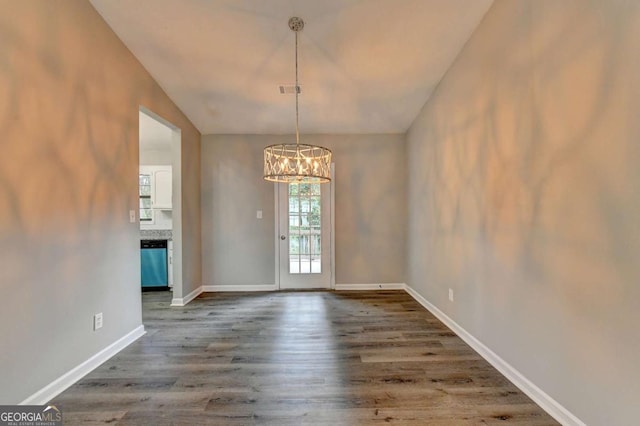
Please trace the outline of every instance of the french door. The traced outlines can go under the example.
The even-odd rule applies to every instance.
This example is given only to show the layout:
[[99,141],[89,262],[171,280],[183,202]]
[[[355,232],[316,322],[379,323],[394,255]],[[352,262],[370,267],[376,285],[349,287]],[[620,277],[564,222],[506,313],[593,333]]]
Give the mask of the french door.
[[305,184],[278,184],[276,201],[277,205],[277,248],[280,289],[298,289],[331,288],[331,276],[332,272],[331,261],[331,184]]

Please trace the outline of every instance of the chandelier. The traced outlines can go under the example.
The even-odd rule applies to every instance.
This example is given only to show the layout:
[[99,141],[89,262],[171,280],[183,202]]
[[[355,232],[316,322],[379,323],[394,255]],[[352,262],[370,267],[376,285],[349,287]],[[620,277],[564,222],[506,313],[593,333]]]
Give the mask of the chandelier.
[[304,28],[304,21],[297,17],[291,17],[288,22],[288,26],[295,34],[295,98],[296,112],[295,123],[296,139],[295,143],[276,144],[264,147],[264,180],[282,183],[325,183],[331,181],[331,151],[325,147],[300,143],[299,126],[299,99],[300,87],[298,81],[298,32]]

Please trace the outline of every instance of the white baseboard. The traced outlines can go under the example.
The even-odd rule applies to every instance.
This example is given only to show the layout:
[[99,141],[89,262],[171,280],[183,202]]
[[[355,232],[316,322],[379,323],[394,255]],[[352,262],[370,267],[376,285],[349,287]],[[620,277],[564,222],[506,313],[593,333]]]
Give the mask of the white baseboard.
[[77,366],[21,402],[20,405],[43,405],[54,398],[89,373],[133,342],[145,334],[144,326],[141,325]]
[[335,284],[335,291],[355,291],[362,290],[360,291],[369,290],[403,290],[406,288],[406,284],[402,283],[370,283],[366,284]]
[[[203,292],[260,292],[277,291],[278,288],[276,284],[256,285],[246,284],[248,285],[205,285],[201,288]],[[367,290],[404,290],[407,286],[403,283],[377,283],[373,284],[335,284],[335,290],[340,291]]]
[[170,306],[175,307],[182,307],[186,305],[194,299],[203,292],[203,286],[200,286],[194,290],[186,296],[182,298],[173,298],[171,303]]
[[206,292],[261,292],[274,291],[279,290],[275,284],[258,284],[256,285],[207,285],[203,286],[203,291]]
[[444,313],[409,286],[407,284],[404,289],[419,303],[429,311],[454,332],[510,381],[535,402],[550,415],[563,425],[568,426],[587,426],[582,421],[532,382],[512,366],[459,325]]

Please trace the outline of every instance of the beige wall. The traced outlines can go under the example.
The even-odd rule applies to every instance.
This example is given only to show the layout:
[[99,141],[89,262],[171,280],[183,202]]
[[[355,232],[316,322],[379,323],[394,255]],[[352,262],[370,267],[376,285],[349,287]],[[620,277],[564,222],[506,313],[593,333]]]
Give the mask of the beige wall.
[[[404,282],[405,224],[406,211],[405,182],[405,143],[403,135],[302,135],[303,142],[324,145],[333,150],[336,170],[335,194],[336,238],[336,284],[394,283]],[[210,285],[274,284],[274,187],[262,179],[262,150],[266,145],[294,139],[290,136],[255,135],[206,135],[202,143],[203,284]],[[256,210],[263,210],[263,220],[256,219]]]
[[[583,421],[591,425],[635,425],[640,417],[640,331],[640,225],[640,3],[633,1],[538,0],[517,1],[497,0],[409,131],[407,153],[409,173],[408,284]],[[455,291],[455,303],[447,300],[448,287]]]
[[[269,137],[259,136],[225,135],[204,135],[202,139],[201,172],[202,227],[203,285],[268,285],[274,283],[274,220],[273,185],[262,180],[262,154],[263,142]],[[263,220],[256,219],[256,210],[263,210]]]
[[[6,302],[0,311],[0,404],[18,403],[141,324],[139,240],[138,223],[129,223],[128,210],[137,210],[138,128],[138,107],[143,105],[182,129],[183,192],[183,278],[186,294],[201,283],[200,247],[199,162],[200,135],[109,28],[86,0],[32,0],[28,1],[0,1],[0,127],[2,155],[0,161],[0,281]],[[92,332],[92,316],[99,311],[104,313],[104,329]]]

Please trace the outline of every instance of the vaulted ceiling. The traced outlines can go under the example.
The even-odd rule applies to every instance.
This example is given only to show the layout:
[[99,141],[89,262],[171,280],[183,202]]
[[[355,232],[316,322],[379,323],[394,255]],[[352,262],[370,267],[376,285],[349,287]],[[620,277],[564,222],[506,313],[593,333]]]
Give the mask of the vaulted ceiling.
[[299,40],[300,94],[300,127],[302,133],[394,133],[406,131],[490,6],[493,0],[199,0],[90,0],[95,8],[172,99],[203,134],[218,133],[275,134],[293,133],[295,126],[295,96],[280,94],[279,85],[293,85],[295,80],[294,53],[295,34],[286,26],[290,16],[299,16],[306,21]]

